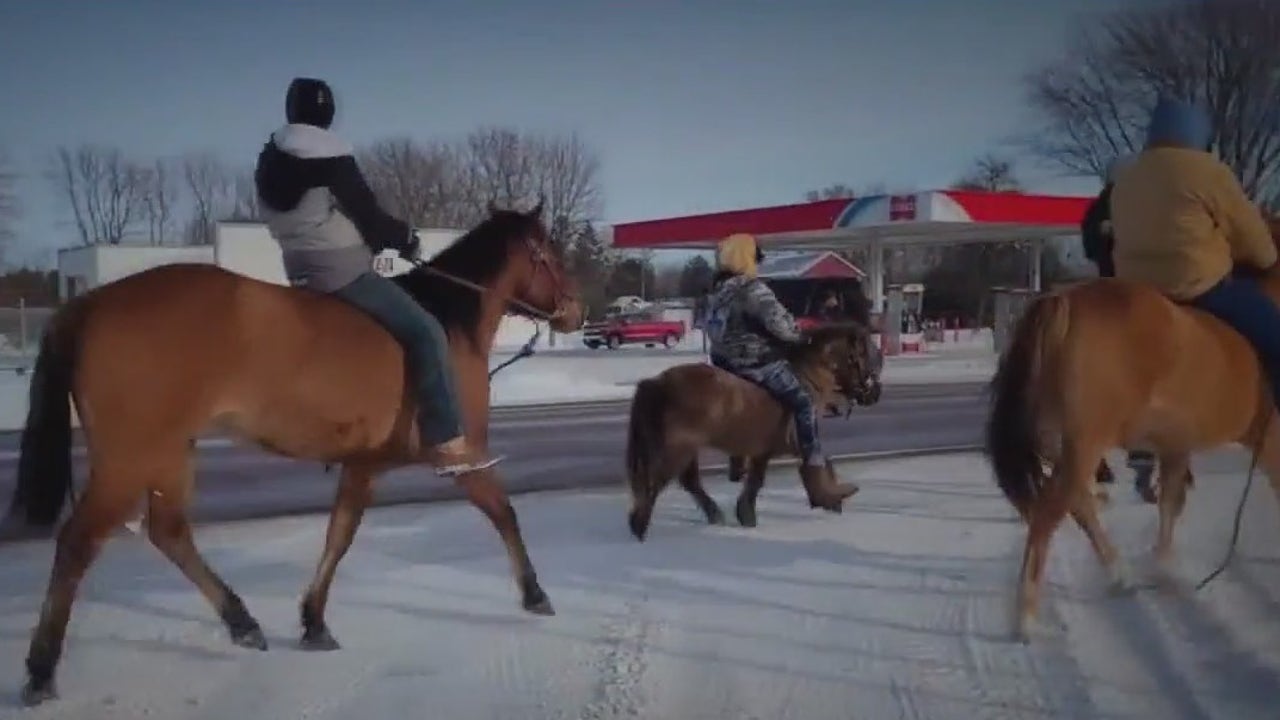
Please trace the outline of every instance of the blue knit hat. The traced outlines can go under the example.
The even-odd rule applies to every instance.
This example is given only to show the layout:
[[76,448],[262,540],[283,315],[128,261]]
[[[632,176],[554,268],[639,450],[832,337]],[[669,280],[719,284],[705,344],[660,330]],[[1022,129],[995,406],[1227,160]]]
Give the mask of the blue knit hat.
[[1201,106],[1195,103],[1162,95],[1152,111],[1147,137],[1147,146],[1157,143],[1166,143],[1198,150],[1207,150],[1211,144],[1213,133],[1212,123],[1208,114]]

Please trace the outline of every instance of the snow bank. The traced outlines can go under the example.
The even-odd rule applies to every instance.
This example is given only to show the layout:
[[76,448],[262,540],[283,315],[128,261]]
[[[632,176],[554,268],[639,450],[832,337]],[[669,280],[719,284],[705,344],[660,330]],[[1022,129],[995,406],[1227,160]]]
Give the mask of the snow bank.
[[[618,350],[586,351],[574,336],[558,335],[553,346],[547,346],[547,335],[540,340],[538,354],[522,360],[495,375],[491,399],[495,406],[623,399],[629,397],[636,382],[679,364],[705,361],[700,333],[694,332],[674,349],[649,349],[642,346],[626,346]],[[997,358],[976,341],[971,344],[930,345],[927,352],[889,357],[882,378],[888,383],[903,384],[985,381],[994,373]],[[25,421],[30,376],[0,370],[0,431],[20,429]],[[491,357],[491,366],[496,366],[512,356],[520,346],[518,342],[515,347],[498,347]]]
[[[761,498],[760,528],[707,527],[678,487],[663,496],[648,543],[635,543],[625,529],[626,498],[615,492],[523,496],[514,499],[539,575],[560,614],[549,619],[520,612],[500,542],[480,512],[460,504],[373,510],[337,577],[328,618],[344,649],[327,655],[295,651],[297,597],[309,579],[325,533],[324,518],[306,517],[205,527],[197,533],[206,555],[262,622],[273,648],[265,654],[234,648],[199,594],[140,537],[112,541],[82,586],[60,676],[61,700],[27,713],[12,706],[52,553],[48,543],[0,547],[0,677],[10,685],[0,696],[0,717],[79,719],[352,718],[544,719],[557,718],[1116,718],[1125,717],[1270,718],[1280,689],[1280,544],[1273,501],[1260,492],[1250,505],[1238,564],[1202,594],[1111,597],[1081,532],[1065,523],[1053,546],[1043,616],[1059,629],[1027,647],[1009,640],[1009,601],[1023,532],[979,457],[945,456],[843,466],[864,488],[840,517],[807,509],[789,469],[776,472]],[[1224,550],[1242,463],[1237,453],[1227,474],[1202,472],[1179,536],[1184,567],[1199,576]],[[1128,556],[1138,557],[1153,539],[1155,512],[1120,493],[1105,521]],[[715,481],[710,487],[728,511],[734,486]]]

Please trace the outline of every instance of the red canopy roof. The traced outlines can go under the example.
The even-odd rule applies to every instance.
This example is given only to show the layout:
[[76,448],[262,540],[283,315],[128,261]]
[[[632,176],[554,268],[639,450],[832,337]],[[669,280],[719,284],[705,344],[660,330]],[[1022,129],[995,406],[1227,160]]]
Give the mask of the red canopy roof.
[[830,249],[873,238],[893,242],[976,242],[1034,238],[1076,234],[1092,197],[1052,196],[1017,193],[944,190],[900,195],[878,195],[852,199],[839,199],[619,224],[614,226],[613,246],[618,248],[707,247],[732,233],[749,232],[770,245]]

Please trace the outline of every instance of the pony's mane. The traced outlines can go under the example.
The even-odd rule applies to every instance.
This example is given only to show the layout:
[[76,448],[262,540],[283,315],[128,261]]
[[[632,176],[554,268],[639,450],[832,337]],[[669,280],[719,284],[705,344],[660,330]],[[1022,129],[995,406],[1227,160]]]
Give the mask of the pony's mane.
[[[481,285],[487,285],[503,273],[510,259],[513,246],[531,234],[538,219],[517,211],[498,210],[426,263],[429,267]],[[442,324],[446,331],[457,330],[475,342],[481,316],[482,298],[478,291],[419,269],[415,269],[395,277],[395,281],[411,295]]]

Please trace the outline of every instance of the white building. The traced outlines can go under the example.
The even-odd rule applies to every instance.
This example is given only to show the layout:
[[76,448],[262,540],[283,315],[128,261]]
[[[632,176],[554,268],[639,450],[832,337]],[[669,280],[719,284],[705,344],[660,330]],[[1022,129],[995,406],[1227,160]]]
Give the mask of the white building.
[[[211,246],[104,245],[61,249],[57,256],[60,298],[64,300],[104,284],[156,266],[180,263],[200,263],[215,264],[237,273],[275,284],[287,284],[280,248],[261,223],[218,222],[215,243]],[[523,345],[533,333],[536,326],[529,319],[508,315],[499,328],[494,347],[501,348]],[[424,258],[429,259],[451,245],[464,231],[453,229],[423,229],[418,231],[422,244]],[[389,251],[375,258],[375,269],[383,275],[395,275],[407,271],[411,264]]]

